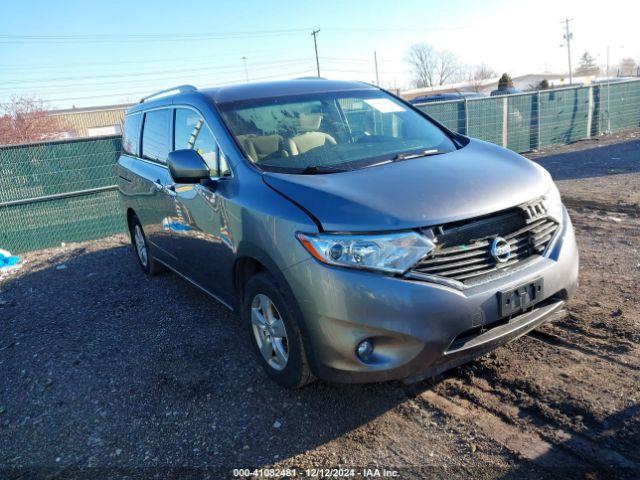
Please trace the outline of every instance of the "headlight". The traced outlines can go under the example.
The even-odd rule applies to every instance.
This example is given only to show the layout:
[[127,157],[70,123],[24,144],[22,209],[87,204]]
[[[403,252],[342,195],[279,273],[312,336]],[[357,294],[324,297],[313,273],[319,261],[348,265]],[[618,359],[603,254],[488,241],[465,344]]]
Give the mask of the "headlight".
[[355,268],[375,270],[391,273],[404,273],[430,252],[436,246],[429,239],[415,232],[406,232],[393,234],[371,235],[313,234],[298,233],[297,238],[313,257],[326,264]]
[[559,223],[562,223],[563,215],[563,211],[561,197],[558,189],[553,182],[551,186],[545,195],[545,198],[548,211],[548,214],[553,218]]

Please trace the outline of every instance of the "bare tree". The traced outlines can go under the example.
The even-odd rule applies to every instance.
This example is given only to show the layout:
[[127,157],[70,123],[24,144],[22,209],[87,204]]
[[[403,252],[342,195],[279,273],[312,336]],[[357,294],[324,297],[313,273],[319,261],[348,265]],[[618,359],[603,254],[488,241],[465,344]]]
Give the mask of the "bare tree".
[[448,82],[453,82],[458,79],[460,72],[460,65],[455,55],[452,52],[435,50],[431,45],[424,43],[411,45],[407,51],[406,60],[412,67],[414,77],[413,84],[417,88],[431,87],[444,84]]
[[431,46],[425,43],[411,45],[407,53],[406,60],[412,66],[414,79],[413,81],[416,88],[421,88],[433,86],[435,81],[435,67],[436,63],[434,50]]
[[484,64],[477,65],[469,70],[467,77],[471,85],[472,91],[478,92],[482,89],[483,85],[483,81],[493,78],[498,77],[498,73],[494,70],[483,63]]
[[438,81],[440,85],[457,81],[459,77],[461,69],[460,65],[455,55],[448,51],[437,52],[437,65]]
[[0,145],[18,144],[51,139],[55,137],[61,130],[66,130],[56,118],[48,115],[43,101],[35,98],[25,97],[12,97],[8,102],[0,104]]

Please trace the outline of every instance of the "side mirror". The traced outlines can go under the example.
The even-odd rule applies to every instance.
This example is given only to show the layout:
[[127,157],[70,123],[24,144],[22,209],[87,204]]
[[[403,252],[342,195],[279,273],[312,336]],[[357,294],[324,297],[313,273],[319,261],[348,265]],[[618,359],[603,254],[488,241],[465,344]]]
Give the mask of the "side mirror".
[[177,183],[191,184],[199,182],[210,177],[209,169],[203,159],[197,151],[190,149],[181,149],[169,153],[167,162],[172,179]]

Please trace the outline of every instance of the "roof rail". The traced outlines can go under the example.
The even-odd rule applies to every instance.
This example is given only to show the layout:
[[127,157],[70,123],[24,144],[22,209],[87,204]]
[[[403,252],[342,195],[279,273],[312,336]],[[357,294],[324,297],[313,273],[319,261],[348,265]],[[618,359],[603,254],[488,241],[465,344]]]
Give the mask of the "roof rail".
[[150,95],[146,96],[141,99],[139,103],[143,103],[148,100],[154,97],[170,92],[177,91],[177,93],[182,93],[198,91],[196,87],[192,85],[184,84],[186,85],[181,85],[167,89],[156,92]]

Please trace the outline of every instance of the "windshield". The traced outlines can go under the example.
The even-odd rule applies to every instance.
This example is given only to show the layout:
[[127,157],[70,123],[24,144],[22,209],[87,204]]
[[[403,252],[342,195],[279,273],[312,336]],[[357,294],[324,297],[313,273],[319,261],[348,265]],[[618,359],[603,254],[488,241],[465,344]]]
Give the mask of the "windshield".
[[298,173],[324,173],[362,168],[380,163],[402,160],[453,151],[456,147],[450,138],[437,126],[393,97],[379,90],[332,92],[231,102],[218,105],[224,120],[249,160],[264,170]]

